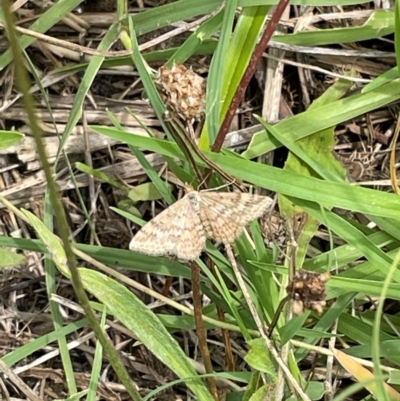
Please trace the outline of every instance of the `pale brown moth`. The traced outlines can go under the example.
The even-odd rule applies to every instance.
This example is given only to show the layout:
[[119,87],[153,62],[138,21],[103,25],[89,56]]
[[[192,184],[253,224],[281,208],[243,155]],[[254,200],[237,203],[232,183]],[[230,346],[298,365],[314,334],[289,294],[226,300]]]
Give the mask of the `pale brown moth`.
[[190,261],[196,259],[201,253],[205,246],[206,238],[225,244],[231,244],[242,232],[245,225],[263,215],[271,209],[273,202],[271,198],[265,196],[234,192],[223,192],[195,191],[191,186],[185,185],[186,195],[147,223],[132,239],[129,246],[130,250],[154,256],[173,256],[182,261]]

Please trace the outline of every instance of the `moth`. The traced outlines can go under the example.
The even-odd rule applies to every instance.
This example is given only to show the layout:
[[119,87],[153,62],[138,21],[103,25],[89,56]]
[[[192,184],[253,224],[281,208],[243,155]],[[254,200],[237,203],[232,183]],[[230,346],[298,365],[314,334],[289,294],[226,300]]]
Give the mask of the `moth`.
[[260,217],[272,208],[273,201],[270,197],[245,193],[229,192],[196,191],[189,185],[185,185],[186,195],[163,211],[144,226],[132,239],[129,246],[130,250],[154,256],[173,256],[182,261],[190,261],[196,259],[204,249],[207,238],[226,244],[231,244],[242,232],[245,226],[251,221]]

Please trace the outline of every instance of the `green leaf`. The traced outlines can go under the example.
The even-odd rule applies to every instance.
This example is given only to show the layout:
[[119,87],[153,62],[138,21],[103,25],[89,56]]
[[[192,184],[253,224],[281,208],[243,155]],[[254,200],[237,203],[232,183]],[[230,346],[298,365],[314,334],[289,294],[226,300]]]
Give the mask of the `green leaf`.
[[100,273],[89,269],[79,268],[82,281],[86,289],[95,296],[107,307],[108,311],[134,333],[137,338],[162,362],[167,366],[181,379],[193,377],[185,383],[200,400],[209,401],[213,401],[213,398],[187,358],[178,342],[173,338],[153,312],[137,297],[124,286],[120,284],[116,281]]
[[263,372],[267,374],[273,378],[276,378],[276,371],[267,346],[264,339],[260,338],[256,338],[258,339],[251,340],[247,342],[250,348],[249,352],[245,355],[244,359],[250,366],[256,370]]
[[340,28],[303,31],[288,35],[274,36],[274,40],[288,44],[306,46],[318,46],[332,44],[355,42],[371,39],[375,39],[390,34],[394,32],[394,13],[391,11],[380,10],[373,13],[363,25],[346,28]]
[[261,401],[277,399],[275,397],[276,389],[276,385],[274,384],[264,384],[255,391],[250,398],[249,401]]
[[[130,270],[148,273],[152,273],[166,276],[181,277],[189,279],[192,277],[190,268],[176,261],[164,258],[150,256],[123,249],[112,248],[81,244],[74,244],[76,248],[89,255],[104,264],[117,267],[123,267]],[[50,253],[46,246],[41,241],[35,240],[19,239],[8,237],[0,236],[0,246],[4,246],[15,247],[19,249],[29,250],[46,254]],[[202,280],[208,283],[207,279],[202,276]]]
[[220,126],[221,94],[224,77],[221,78],[221,71],[231,71],[232,66],[226,63],[226,57],[230,39],[232,34],[232,28],[236,11],[237,4],[237,0],[232,0],[225,3],[222,25],[220,32],[220,37],[210,65],[208,79],[207,78],[206,118],[202,135],[206,137],[206,143],[213,144],[218,133]]
[[368,91],[375,90],[381,86],[391,82],[399,78],[400,77],[398,69],[394,67],[383,73],[374,79],[369,83],[362,88],[362,93],[367,93]]
[[[90,62],[85,69],[85,72],[80,83],[78,90],[75,96],[65,129],[64,129],[57,156],[57,162],[62,152],[63,148],[69,136],[70,135],[80,119],[82,115],[84,102],[87,94],[105,58],[104,56],[93,56]],[[112,46],[118,36],[119,28],[117,24],[113,24],[106,32],[99,45],[97,50],[105,52]]]
[[29,211],[22,209],[22,211],[29,220],[31,224],[34,228],[38,236],[42,241],[44,243],[57,266],[63,273],[69,277],[69,272],[66,255],[61,242],[60,239],[49,230],[42,221]]
[[[270,6],[262,6],[260,7],[246,7],[242,9],[236,24],[233,35],[229,31],[230,37],[230,42],[225,51],[224,60],[219,60],[221,65],[213,64],[212,74],[208,77],[208,87],[211,91],[207,90],[207,101],[218,96],[221,102],[220,113],[214,116],[215,121],[211,123],[210,118],[210,114],[206,112],[207,118],[211,125],[217,124],[218,131],[220,122],[225,116],[250,60],[265,23]],[[208,149],[214,142],[215,138],[206,123],[200,136],[199,149]],[[215,92],[218,87],[219,95]]]
[[[371,262],[379,265],[382,270],[387,273],[391,266],[393,259],[380,249],[377,247],[361,231],[339,216],[334,213],[327,210],[322,211],[318,206],[313,203],[301,200],[297,200],[297,203],[303,207],[305,211],[306,211],[328,226],[332,231],[336,233],[347,242],[360,250],[365,257]],[[394,275],[394,280],[400,284],[400,269]]]
[[[369,278],[364,280],[359,278],[356,279],[343,277],[339,276],[335,276],[330,279],[327,284],[327,289],[335,288],[335,287],[340,289],[342,294],[348,292],[359,292],[366,295],[373,297],[379,297],[381,294],[383,286],[383,281],[376,281]],[[400,284],[391,283],[388,290],[388,298],[400,300]]]
[[[281,169],[235,157],[203,151],[205,155],[228,173],[235,177],[256,185],[285,195],[345,209],[359,212],[373,216],[381,216],[399,221],[400,199],[397,195],[370,189],[358,187],[345,183],[332,182],[305,176],[292,172],[286,172]],[[147,138],[130,133],[126,133],[106,127],[89,126],[95,131],[135,146],[142,147],[151,151],[173,157],[184,158],[182,153],[176,144],[168,141],[152,138]],[[197,164],[205,166],[199,159],[195,157]]]
[[16,266],[20,264],[25,263],[26,259],[24,255],[15,253],[14,251],[9,250],[0,248],[0,268],[11,267]]
[[[222,20],[224,14],[223,9],[214,16],[209,19],[200,26],[196,31],[192,33],[189,37],[180,47],[176,49],[168,60],[165,65],[171,68],[174,63],[183,63],[193,55],[199,50],[201,51],[202,46],[205,41],[209,40],[216,31],[220,28]],[[143,57],[146,58],[149,54],[144,54]],[[216,45],[218,43],[213,41]]]
[[290,196],[289,192],[292,193],[297,193],[297,197],[319,203],[325,205],[330,205],[367,214],[391,218],[399,222],[400,218],[398,211],[400,207],[400,198],[396,195],[374,190],[352,186],[346,183],[335,183],[301,175],[293,172],[289,173],[280,169],[257,163],[218,154],[207,152],[206,155],[228,173],[238,178],[267,189]]
[[0,149],[4,149],[12,146],[16,144],[21,141],[24,136],[25,135],[15,131],[8,131],[0,130]]
[[120,182],[115,180],[110,177],[105,173],[80,162],[76,162],[75,165],[76,169],[86,174],[92,175],[94,177],[117,188],[126,193],[128,192],[125,185]]
[[[389,360],[397,365],[400,365],[400,342],[397,338],[393,340],[383,341],[379,342],[379,346],[380,354],[382,358],[388,358]],[[371,358],[373,345],[369,343],[361,345],[352,347],[343,351],[347,354],[359,358]]]
[[64,338],[75,333],[88,325],[87,318],[68,324],[60,329],[46,333],[46,335],[33,339],[26,344],[20,346],[15,349],[2,357],[2,359],[7,365],[11,366],[42,350],[45,347],[53,342]]
[[[307,260],[304,264],[304,269],[312,271],[324,272],[330,260],[335,260],[335,268],[341,268],[355,261],[363,256],[363,253],[358,249],[352,245],[347,244],[338,247],[328,252],[318,255],[311,259]],[[368,239],[376,246],[380,248],[391,245],[398,246],[398,243],[387,233],[379,231],[368,236]],[[367,262],[354,267],[347,272],[343,272],[342,274],[348,274],[348,272],[354,272],[359,268],[364,271],[364,275],[368,274]],[[380,271],[379,270],[378,266],[374,270]]]
[[[39,33],[44,33],[59,22],[66,14],[70,12],[80,4],[83,0],[59,0],[52,6],[45,11],[36,19],[34,23],[27,28],[31,31]],[[9,47],[0,57],[0,71],[10,63],[13,59],[12,50]],[[37,40],[34,36],[21,35],[20,42],[21,49],[25,49]],[[0,20],[4,21],[4,17],[0,8]]]
[[[346,174],[345,170],[337,159],[333,156],[332,151],[335,145],[334,130],[333,128],[326,129],[318,132],[294,142],[287,141],[285,137],[281,135],[279,131],[269,125],[259,118],[260,121],[271,134],[280,142],[290,150],[288,157],[285,163],[284,169],[290,171],[302,174],[306,176],[318,177],[319,176],[327,180],[342,182],[345,180]],[[292,203],[284,196],[278,196],[280,213],[288,220],[294,222],[301,216],[302,221],[301,228],[297,235],[297,246],[295,266],[302,267],[308,249],[308,245],[318,228],[319,224],[318,220],[308,215],[302,215],[302,209]],[[334,84],[324,93],[310,106],[309,110],[331,103],[341,98],[351,87],[352,83],[347,80],[341,79]]]
[[[343,334],[347,336],[354,341],[359,344],[371,344],[372,340],[372,333],[373,327],[370,323],[362,321],[358,317],[352,316],[346,313],[342,313],[340,316],[338,330]],[[381,341],[387,341],[396,339],[395,337],[381,331],[380,338]]]
[[[129,191],[129,197],[132,201],[136,202],[143,201],[151,201],[156,200],[163,199],[163,196],[152,182],[148,182],[150,183],[146,183],[138,185],[133,189]],[[173,187],[171,184],[165,183],[170,192]]]
[[308,396],[309,396],[311,400],[321,400],[326,392],[324,383],[316,381],[310,381],[307,383],[306,392]]
[[399,1],[395,1],[394,9],[395,19],[395,49],[397,65],[398,72],[400,72],[399,67],[400,69],[400,5]]
[[[172,186],[170,186],[163,181],[155,169],[151,164],[146,158],[142,151],[140,151],[137,147],[131,146],[129,147],[137,160],[141,165],[144,171],[152,183],[154,188],[158,191],[159,195],[169,203],[167,204],[171,204],[175,201],[175,197],[172,195],[171,190]],[[117,128],[122,130],[123,128],[116,117],[110,112],[107,112],[111,120]],[[146,127],[141,124],[140,120],[134,114],[133,117],[137,119],[142,128],[147,131],[149,137],[153,137],[151,133]],[[133,198],[130,199],[134,200]]]
[[[277,123],[274,127],[279,130],[281,134],[289,140],[293,142],[319,131],[329,128],[363,114],[393,102],[400,98],[400,80],[397,79],[365,93],[359,93],[317,108],[301,113]],[[248,148],[242,155],[244,158],[251,159],[266,153],[279,147],[281,144],[265,131],[261,131],[253,136],[252,140]]]
[[390,378],[389,376],[388,382],[389,384],[400,385],[400,370],[392,370],[389,372]]
[[[100,379],[101,370],[102,366],[103,352],[103,348],[99,340],[96,344],[94,359],[92,363],[92,369],[90,377],[89,387],[90,391],[85,401],[95,401]],[[101,317],[100,326],[104,331],[105,329],[106,320],[107,316],[106,309],[105,307]]]

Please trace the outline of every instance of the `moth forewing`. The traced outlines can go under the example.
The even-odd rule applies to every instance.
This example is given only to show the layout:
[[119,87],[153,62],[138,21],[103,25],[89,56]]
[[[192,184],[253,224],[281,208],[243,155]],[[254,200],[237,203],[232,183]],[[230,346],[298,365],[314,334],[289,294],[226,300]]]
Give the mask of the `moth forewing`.
[[186,195],[181,199],[162,212],[141,228],[138,233],[134,236],[129,245],[129,249],[135,251],[156,256],[175,256],[181,260],[192,260],[199,256],[205,245],[206,237],[198,215]]

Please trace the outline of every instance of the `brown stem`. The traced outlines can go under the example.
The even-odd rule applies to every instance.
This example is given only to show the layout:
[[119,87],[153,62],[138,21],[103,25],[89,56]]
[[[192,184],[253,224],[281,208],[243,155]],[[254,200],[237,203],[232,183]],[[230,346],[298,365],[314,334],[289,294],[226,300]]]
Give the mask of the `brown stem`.
[[[221,332],[225,349],[225,355],[226,367],[228,371],[235,371],[235,364],[231,344],[229,330],[221,328]],[[225,315],[223,310],[221,307],[217,306],[218,317],[221,322],[225,322]],[[215,277],[217,277],[215,270],[215,265],[211,260],[209,264],[210,269]],[[213,289],[218,293],[219,293],[218,289],[213,285]]]
[[277,26],[284,11],[289,4],[289,0],[280,0],[265,30],[261,39],[257,45],[247,68],[237,89],[228,111],[222,124],[216,139],[212,147],[212,151],[219,153],[222,146],[236,112],[236,111],[248,85],[256,69],[257,64],[268,44]]
[[271,337],[273,333],[273,331],[277,324],[280,314],[282,311],[284,306],[288,300],[290,300],[289,296],[285,296],[280,302],[274,315],[270,325],[267,332],[268,337]]
[[[196,262],[192,262],[191,266],[192,272],[192,286],[193,298],[194,314],[197,333],[199,340],[199,344],[205,368],[206,374],[213,374],[213,368],[207,343],[206,332],[203,321],[202,314],[201,287],[200,289],[200,268]],[[215,377],[208,377],[207,380],[208,386],[211,393],[215,399],[217,401],[219,400],[216,384]]]
[[168,296],[169,292],[171,286],[173,281],[173,277],[169,276],[171,277],[167,277],[166,281],[162,289],[161,294],[166,297]]
[[[230,335],[228,330],[224,328],[221,328],[221,332],[225,349],[225,355],[226,367],[227,371],[231,371],[231,372],[235,370],[235,361],[234,361],[232,348],[231,346]],[[218,317],[221,322],[225,322],[225,316],[224,312],[222,308],[218,306],[217,308],[218,316]]]

